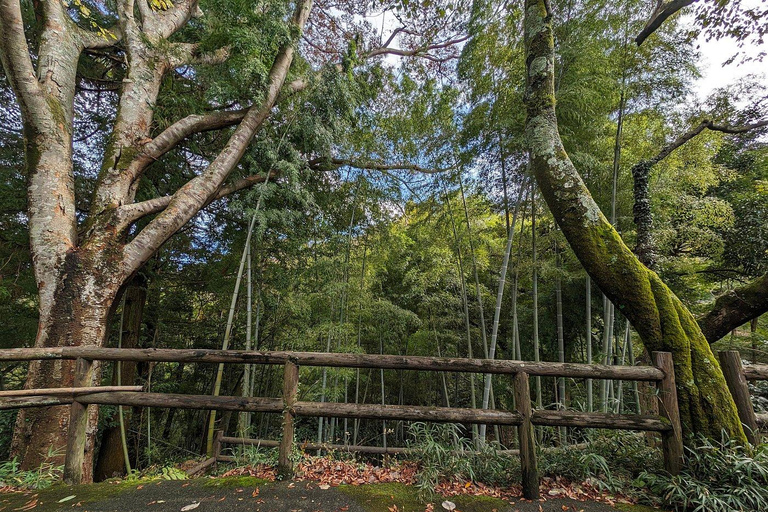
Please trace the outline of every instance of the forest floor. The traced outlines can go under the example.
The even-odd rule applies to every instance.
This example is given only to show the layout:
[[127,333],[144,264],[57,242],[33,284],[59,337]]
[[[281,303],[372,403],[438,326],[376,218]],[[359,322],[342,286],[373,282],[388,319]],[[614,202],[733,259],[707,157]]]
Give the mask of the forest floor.
[[649,512],[655,509],[623,504],[612,505],[602,502],[585,501],[549,496],[544,500],[531,502],[517,498],[464,495],[445,498],[439,496],[431,500],[422,500],[416,487],[395,483],[331,486],[313,481],[292,481],[274,482],[253,477],[203,478],[191,480],[157,480],[94,484],[77,486],[56,485],[41,491],[11,492],[0,494],[0,512],[43,512],[73,510],[100,512],[125,512],[142,511],[165,512],[229,512],[235,510],[274,512],[438,512],[444,511],[443,500],[451,500],[457,512]]

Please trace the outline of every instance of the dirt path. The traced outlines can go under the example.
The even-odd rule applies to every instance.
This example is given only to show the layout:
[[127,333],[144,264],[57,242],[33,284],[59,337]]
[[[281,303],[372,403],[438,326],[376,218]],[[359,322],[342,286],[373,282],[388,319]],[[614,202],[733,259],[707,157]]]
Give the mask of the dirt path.
[[[0,512],[40,512],[59,511],[120,512],[146,511],[155,512],[227,512],[245,510],[256,512],[422,512],[429,509],[428,504],[420,500],[416,489],[400,484],[378,484],[321,488],[316,482],[267,482],[252,478],[230,478],[226,479],[202,479],[186,481],[168,481],[164,480],[114,484],[109,483],[72,487],[61,485],[40,492],[0,494]],[[555,499],[539,502],[516,501],[512,503],[493,498],[463,496],[450,499],[456,504],[456,510],[463,512],[607,512],[624,511],[641,512],[653,509],[630,507],[614,508],[602,503],[579,502],[566,499]],[[431,503],[435,512],[443,512],[440,499]]]

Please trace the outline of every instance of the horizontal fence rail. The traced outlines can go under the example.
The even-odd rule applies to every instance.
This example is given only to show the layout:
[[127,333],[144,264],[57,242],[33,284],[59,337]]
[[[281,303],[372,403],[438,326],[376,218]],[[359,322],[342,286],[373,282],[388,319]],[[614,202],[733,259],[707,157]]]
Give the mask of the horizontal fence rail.
[[107,361],[209,363],[282,365],[289,361],[299,366],[388,369],[497,374],[508,374],[525,373],[531,376],[575,378],[614,379],[655,382],[662,380],[665,374],[659,369],[651,366],[613,366],[594,364],[541,362],[413,356],[313,352],[253,351],[202,349],[130,349],[87,347],[62,347],[58,348],[25,348],[0,351],[0,361],[50,360],[54,359],[81,359]]
[[[506,425],[517,427],[522,474],[523,493],[526,498],[535,499],[540,495],[533,425],[653,431],[661,434],[665,469],[674,474],[679,472],[682,460],[682,440],[672,359],[669,353],[653,352],[653,366],[640,367],[437,357],[304,352],[177,349],[123,349],[90,347],[0,349],[0,361],[75,360],[74,388],[20,390],[0,394],[0,409],[70,405],[70,422],[65,465],[65,481],[81,482],[87,421],[86,407],[90,405],[113,405],[255,412],[283,414],[283,429],[281,441],[260,441],[262,446],[278,446],[278,471],[286,476],[293,473],[293,464],[289,456],[294,448],[294,422],[296,417],[319,417]],[[299,370],[300,366],[478,373],[512,376],[517,411],[420,406],[298,401]],[[144,392],[137,386],[93,386],[92,361],[116,361],[284,365],[282,398],[194,395]],[[532,410],[529,376],[645,381],[657,384],[660,415],[591,413],[562,410]],[[199,472],[220,460],[232,459],[220,454],[221,444],[257,444],[245,439],[229,438],[218,432],[214,440],[214,456],[189,471]],[[408,449],[369,447],[355,447],[366,453],[406,453]],[[323,449],[330,445],[302,444],[308,449]]]

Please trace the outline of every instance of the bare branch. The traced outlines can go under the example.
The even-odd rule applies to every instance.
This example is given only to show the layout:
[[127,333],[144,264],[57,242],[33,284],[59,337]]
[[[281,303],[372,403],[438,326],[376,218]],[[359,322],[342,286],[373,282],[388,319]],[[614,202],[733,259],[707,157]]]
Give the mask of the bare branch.
[[[192,179],[174,194],[166,208],[147,225],[136,236],[124,249],[126,271],[130,274],[147,261],[165,241],[187,222],[206,204],[215,196],[222,184],[239,162],[254,136],[269,115],[279,95],[292,61],[295,49],[292,42],[281,48],[276,57],[269,74],[269,87],[261,104],[250,107],[221,152],[200,175]],[[297,6],[292,22],[299,32],[303,29],[312,6],[312,0],[303,0]]]
[[[173,195],[159,197],[120,207],[118,211],[118,218],[121,226],[127,226],[146,216],[158,213],[164,210],[171,202]],[[264,182],[267,177],[264,175],[252,175],[236,181],[230,185],[224,186],[211,198],[206,202],[203,208],[211,203],[234,193]],[[269,174],[270,180],[279,174],[275,171],[271,171]]]
[[662,0],[659,0],[655,9],[645,26],[635,38],[635,42],[639,46],[667,20],[671,16],[683,8],[696,2],[698,0],[673,0],[665,4]]
[[733,330],[768,311],[768,273],[751,282],[727,292],[717,298],[712,308],[697,320],[705,336],[710,343],[714,343]]
[[146,0],[139,0],[139,6],[141,11],[144,32],[153,37],[158,37],[163,39],[167,39],[185,25],[193,17],[198,17],[202,16],[202,12],[199,7],[198,0],[177,0],[170,9],[162,11],[153,11],[147,7]]
[[654,157],[650,159],[651,165],[655,165],[670,155],[675,150],[683,145],[707,129],[729,134],[739,134],[764,127],[768,125],[768,120],[765,120],[741,126],[719,125],[710,120],[703,120],[698,125],[682,135],[666,146]]
[[664,146],[660,152],[654,157],[648,160],[653,166],[666,158],[675,150],[683,145],[701,133],[712,124],[710,120],[704,120],[695,127],[677,138],[672,142]]
[[131,175],[132,182],[138,179],[146,168],[180,143],[184,139],[194,134],[219,129],[236,125],[241,122],[249,111],[244,109],[233,111],[219,111],[206,114],[196,114],[190,115],[176,122],[167,128],[145,146],[130,165],[128,171]]
[[433,44],[409,50],[400,49],[388,47],[388,44],[392,41],[392,36],[384,46],[370,50],[362,57],[369,58],[384,55],[392,55],[409,57],[414,56],[423,58],[437,62],[443,62],[454,58],[458,58],[458,54],[445,57],[437,57],[428,53],[431,51],[445,48],[456,45],[468,40],[470,38],[469,34],[461,37],[440,43]]
[[85,49],[99,49],[112,47],[122,39],[122,33],[118,23],[115,26],[105,29],[103,33],[95,32],[76,27],[77,35]]
[[403,170],[427,174],[435,174],[447,171],[449,169],[431,168],[425,168],[416,164],[404,163],[387,164],[368,160],[355,160],[336,158],[317,158],[309,161],[308,164],[311,169],[322,170],[330,170],[345,166],[361,169],[382,171]]
[[753,130],[768,126],[768,120],[765,120],[758,122],[741,126],[733,126],[710,124],[708,127],[710,130],[717,131],[729,134],[738,134],[747,132]]
[[0,59],[11,85],[16,92],[25,119],[33,124],[37,122],[38,116],[49,116],[48,110],[42,89],[37,79],[24,32],[24,27],[19,0],[0,0],[0,31],[2,35],[0,39]]

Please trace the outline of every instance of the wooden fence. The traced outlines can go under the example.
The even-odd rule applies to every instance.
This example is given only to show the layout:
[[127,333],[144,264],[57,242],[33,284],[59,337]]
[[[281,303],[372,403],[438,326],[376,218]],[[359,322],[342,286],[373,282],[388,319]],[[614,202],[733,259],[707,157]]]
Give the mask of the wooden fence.
[[[271,352],[180,349],[122,349],[91,347],[65,347],[60,348],[25,348],[0,351],[0,361],[21,361],[63,359],[75,360],[74,388],[0,392],[0,409],[70,404],[70,421],[65,463],[65,481],[72,483],[81,483],[87,420],[86,408],[89,404],[224,410],[283,414],[283,428],[279,448],[278,471],[287,476],[293,471],[290,455],[294,447],[294,421],[296,417],[332,417],[362,419],[444,422],[517,426],[524,496],[529,499],[538,498],[539,482],[533,425],[655,431],[661,434],[665,470],[675,475],[681,470],[683,446],[671,353],[653,352],[653,366],[610,366],[589,364],[381,355],[299,352]],[[299,370],[301,366],[390,369],[492,374],[512,376],[516,407],[514,411],[399,405],[385,405],[298,401]],[[282,398],[243,397],[149,393],[134,387],[93,387],[93,361],[221,363],[284,365]],[[657,384],[660,415],[621,414],[532,409],[529,376],[647,381]],[[225,438],[219,432],[214,446],[218,454],[222,442],[241,442],[236,438]]]
[[724,351],[719,353],[720,362],[727,384],[736,404],[740,419],[745,428],[745,432],[751,444],[757,444],[760,429],[768,427],[768,414],[756,414],[751,401],[748,381],[768,380],[768,365],[755,365],[743,366],[741,356],[738,351]]

